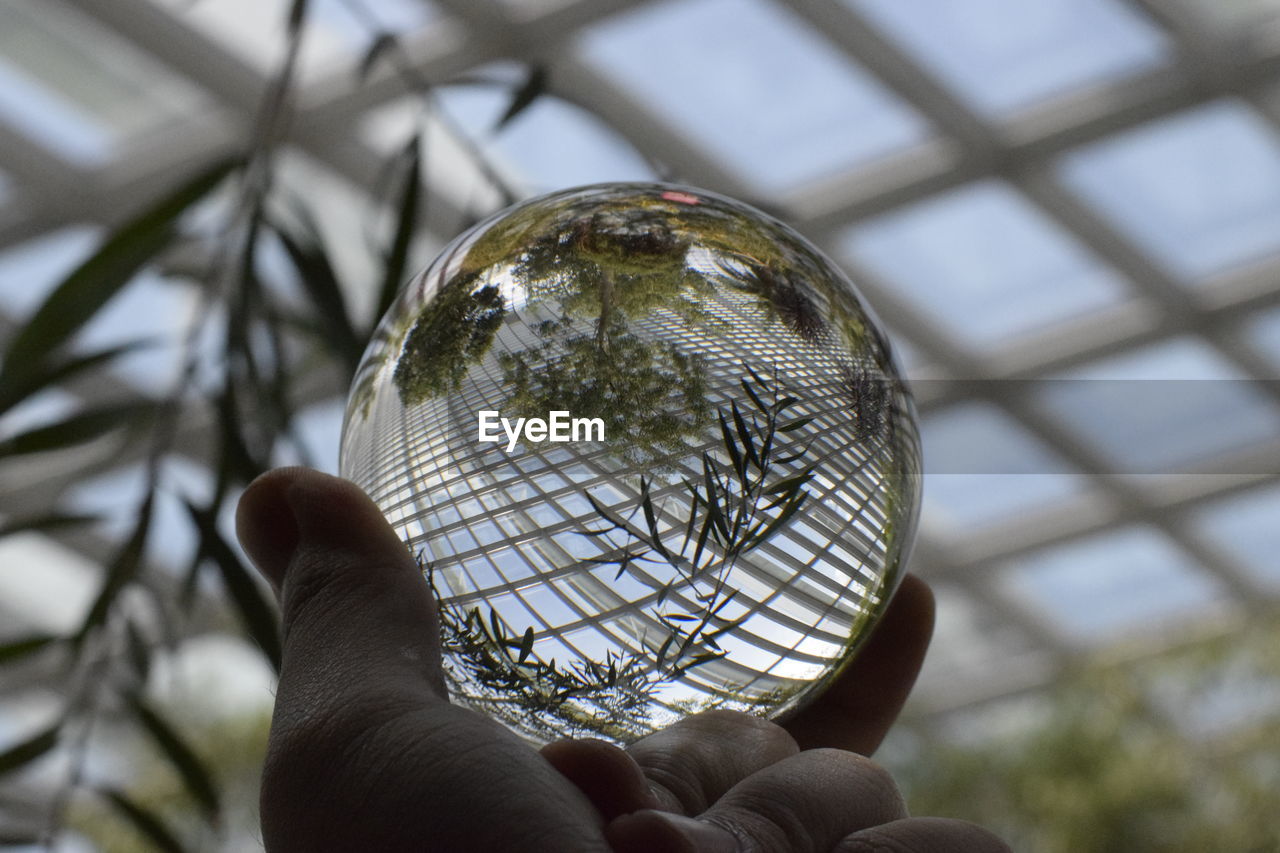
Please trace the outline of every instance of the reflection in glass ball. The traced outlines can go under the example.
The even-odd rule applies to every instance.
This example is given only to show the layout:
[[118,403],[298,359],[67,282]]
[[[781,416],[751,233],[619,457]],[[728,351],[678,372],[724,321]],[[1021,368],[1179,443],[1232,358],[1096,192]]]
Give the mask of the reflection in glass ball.
[[439,598],[446,669],[453,700],[495,717],[534,741],[589,735],[626,743],[698,710],[729,707],[778,718],[822,689],[867,634],[897,585],[914,530],[919,498],[919,449],[913,410],[878,326],[841,272],[794,231],[750,207],[698,190],[651,184],[613,184],[556,193],[511,208],[466,232],[402,292],[375,335],[352,386],[342,444],[341,471],[368,491],[419,559]]

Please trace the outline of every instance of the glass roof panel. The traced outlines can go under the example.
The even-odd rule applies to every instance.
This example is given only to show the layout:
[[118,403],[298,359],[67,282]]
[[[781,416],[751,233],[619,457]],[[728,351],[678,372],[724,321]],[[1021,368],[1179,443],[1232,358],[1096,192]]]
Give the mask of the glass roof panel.
[[725,163],[752,186],[767,192],[780,191],[868,161],[924,140],[928,131],[923,119],[840,53],[818,33],[775,4],[761,0],[686,0],[652,4],[588,28],[579,44],[590,63],[634,93],[649,107]]
[[1061,502],[1084,491],[1084,479],[1039,440],[991,404],[965,403],[927,414],[922,421],[922,438],[926,471],[922,523],[925,529],[951,535],[963,533],[1033,510]]
[[1152,528],[1134,526],[1098,534],[1034,553],[1003,570],[998,581],[1006,591],[1045,615],[1056,629],[1075,642],[1093,645],[1167,626],[1170,621],[1216,612],[1223,598],[1222,586],[1163,534]]
[[[438,9],[428,0],[361,0],[358,4],[335,0],[311,0],[308,6],[308,28],[298,62],[304,75],[310,75],[343,60],[350,61],[360,58],[380,32],[399,34],[410,33],[439,18]],[[189,0],[149,0],[155,4],[169,8],[251,66],[262,71],[272,69],[283,59],[286,42],[286,25],[292,0],[204,0],[194,3]]]
[[961,341],[984,348],[1114,304],[1125,298],[1127,290],[1120,277],[1002,181],[989,180],[975,183],[886,215],[847,232],[842,242],[849,256],[898,288],[919,308]]
[[211,106],[207,95],[119,37],[70,8],[27,0],[15,0],[4,7],[4,27],[0,29],[0,118],[60,156],[78,164],[95,165],[107,159],[123,142],[179,118],[204,115]]
[[1274,438],[1280,431],[1280,408],[1259,393],[1256,386],[1212,347],[1198,339],[1178,337],[1090,363],[1065,375],[1065,381],[1048,381],[1038,395],[1039,404],[1061,423],[1099,451],[1119,471],[1143,474],[1172,473],[1200,460]]
[[1095,143],[1064,157],[1059,170],[1066,183],[1173,273],[1192,283],[1239,265],[1280,254],[1280,142],[1272,127],[1246,106],[1236,100],[1221,100]]
[[908,3],[897,0],[844,0],[899,42],[978,111],[995,115],[1007,113],[1089,85],[1110,81],[1159,64],[1167,57],[1167,46],[1161,33],[1148,20],[1116,0],[926,0]]
[[1209,541],[1229,555],[1261,584],[1280,594],[1280,486],[1273,485],[1262,489],[1253,490],[1208,504],[1194,514],[1194,522],[1199,532]]
[[542,97],[495,135],[494,129],[511,102],[512,91],[503,87],[470,86],[442,88],[439,93],[441,106],[475,138],[483,140],[483,147],[496,161],[505,165],[523,187],[532,194],[605,181],[654,180],[656,176],[652,168],[625,140],[597,119],[574,106],[552,97]]

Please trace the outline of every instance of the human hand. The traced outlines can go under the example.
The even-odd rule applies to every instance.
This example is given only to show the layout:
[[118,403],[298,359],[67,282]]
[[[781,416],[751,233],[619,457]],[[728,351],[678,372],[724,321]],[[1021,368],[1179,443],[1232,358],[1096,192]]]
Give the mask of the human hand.
[[846,749],[868,752],[878,744],[915,678],[933,617],[927,590],[912,580],[898,597],[858,661],[821,699],[782,726],[728,711],[699,715],[623,749],[598,741],[564,741],[536,751],[496,721],[448,703],[436,631],[435,603],[416,565],[373,503],[349,482],[303,469],[280,469],[256,479],[241,499],[236,523],[245,549],[278,592],[284,625],[284,656],[263,779],[261,810],[264,841],[270,851],[518,851],[560,853],[755,851],[994,851],[1007,849],[986,833],[967,824],[909,819],[888,774]]

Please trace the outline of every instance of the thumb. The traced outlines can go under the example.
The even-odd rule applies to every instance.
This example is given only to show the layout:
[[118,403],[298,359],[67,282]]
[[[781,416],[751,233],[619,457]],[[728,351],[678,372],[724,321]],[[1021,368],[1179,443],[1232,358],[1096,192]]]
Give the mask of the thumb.
[[237,532],[244,549],[276,590],[282,609],[284,648],[279,702],[311,702],[322,695],[330,701],[387,694],[389,689],[402,695],[421,693],[428,699],[447,696],[441,669],[435,600],[417,564],[374,504],[357,486],[345,480],[303,468],[283,468],[263,474],[247,487],[237,509]]

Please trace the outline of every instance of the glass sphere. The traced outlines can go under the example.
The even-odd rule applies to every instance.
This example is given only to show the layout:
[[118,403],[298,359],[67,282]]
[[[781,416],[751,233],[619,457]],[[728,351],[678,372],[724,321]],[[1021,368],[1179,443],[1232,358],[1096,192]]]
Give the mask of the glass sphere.
[[914,532],[919,502],[919,445],[913,407],[878,324],[840,269],[794,231],[756,209],[701,190],[660,184],[608,184],[556,193],[511,207],[465,232],[403,290],[375,333],[351,389],[342,442],[340,472],[368,491],[415,555],[438,598],[445,671],[453,700],[493,716],[535,742],[587,735],[626,743],[702,709],[728,708],[781,718],[824,689],[864,640],[897,586]]

